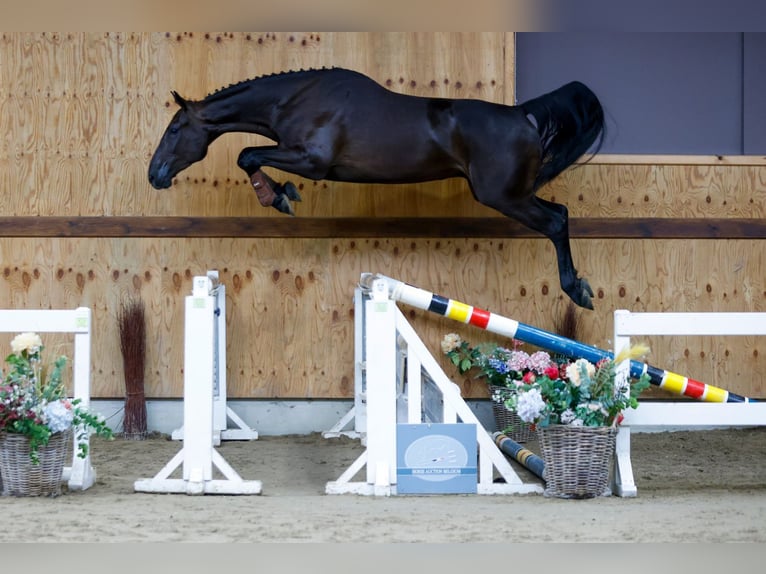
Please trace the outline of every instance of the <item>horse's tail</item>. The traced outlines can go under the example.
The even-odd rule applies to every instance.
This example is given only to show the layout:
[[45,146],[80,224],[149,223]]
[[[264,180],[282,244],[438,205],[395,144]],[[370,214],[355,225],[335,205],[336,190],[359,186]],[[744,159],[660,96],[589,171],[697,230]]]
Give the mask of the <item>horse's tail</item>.
[[519,104],[525,113],[534,117],[542,146],[542,164],[535,181],[536,190],[553,179],[570,166],[596,142],[596,146],[592,154],[596,154],[603,144],[605,133],[604,111],[596,95],[584,83],[573,81],[549,93]]

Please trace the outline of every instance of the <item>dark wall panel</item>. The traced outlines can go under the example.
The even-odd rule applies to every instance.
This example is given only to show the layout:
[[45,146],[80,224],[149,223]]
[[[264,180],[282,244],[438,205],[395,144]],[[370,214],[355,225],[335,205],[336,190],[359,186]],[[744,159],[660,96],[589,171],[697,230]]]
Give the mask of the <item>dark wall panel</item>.
[[607,111],[609,133],[602,152],[632,154],[695,154],[734,155],[742,153],[742,71],[743,34],[737,33],[518,33],[517,38],[517,101],[522,101],[575,79],[585,82],[597,93]]
[[766,155],[766,33],[746,33],[744,37],[744,129],[743,133],[744,153],[750,155]]

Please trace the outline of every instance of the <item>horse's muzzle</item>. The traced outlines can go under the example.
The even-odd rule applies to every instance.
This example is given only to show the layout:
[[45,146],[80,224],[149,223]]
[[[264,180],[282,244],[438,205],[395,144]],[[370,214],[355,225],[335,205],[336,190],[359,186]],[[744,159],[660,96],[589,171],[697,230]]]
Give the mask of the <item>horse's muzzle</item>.
[[168,189],[172,184],[172,177],[169,172],[168,166],[166,164],[156,168],[150,166],[148,177],[149,183],[156,189]]

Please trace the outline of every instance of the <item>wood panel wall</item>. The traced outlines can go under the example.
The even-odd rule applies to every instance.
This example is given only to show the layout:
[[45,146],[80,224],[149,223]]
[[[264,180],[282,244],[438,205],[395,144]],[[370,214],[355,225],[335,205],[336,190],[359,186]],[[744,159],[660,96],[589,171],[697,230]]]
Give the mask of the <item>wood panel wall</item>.
[[[227,289],[229,395],[246,398],[349,398],[353,392],[353,290],[361,272],[379,272],[549,330],[568,305],[560,291],[553,249],[547,240],[534,237],[471,237],[443,228],[432,237],[244,237],[235,229],[218,237],[116,233],[98,237],[46,233],[4,234],[0,227],[0,308],[68,308],[86,304],[94,310],[93,388],[96,397],[119,397],[124,393],[116,318],[121,299],[140,296],[146,304],[149,326],[147,393],[151,398],[182,396],[183,298],[190,293],[192,277],[217,268]],[[513,104],[513,34],[499,33],[4,33],[0,42],[0,214],[9,228],[32,224],[25,217],[131,217],[247,217],[254,226],[286,217],[260,205],[234,160],[242,146],[262,143],[257,136],[228,134],[214,143],[207,158],[182,173],[173,188],[156,192],[145,179],[149,158],[174,110],[170,90],[195,100],[236,81],[281,70],[335,65],[359,69],[394,90],[421,95],[479,98]],[[583,342],[608,348],[614,308],[656,311],[766,311],[765,255],[763,237],[654,237],[650,227],[643,237],[574,238],[574,262],[596,291],[596,311],[580,311]],[[758,164],[593,163],[566,173],[540,194],[568,204],[572,217],[690,222],[762,221],[766,215],[766,169]],[[296,205],[296,229],[304,218],[368,218],[393,220],[415,217],[480,218],[496,224],[499,216],[475,202],[463,181],[455,180],[412,186],[377,186],[313,182],[289,176],[301,186],[304,201]],[[651,363],[751,396],[764,396],[764,341],[757,338],[708,339],[699,337],[651,341]],[[488,340],[487,335],[418,310],[404,309],[437,357],[440,338],[454,330],[473,341]],[[486,396],[483,385],[468,379],[459,381],[468,396]],[[289,177],[271,169],[274,178]]]

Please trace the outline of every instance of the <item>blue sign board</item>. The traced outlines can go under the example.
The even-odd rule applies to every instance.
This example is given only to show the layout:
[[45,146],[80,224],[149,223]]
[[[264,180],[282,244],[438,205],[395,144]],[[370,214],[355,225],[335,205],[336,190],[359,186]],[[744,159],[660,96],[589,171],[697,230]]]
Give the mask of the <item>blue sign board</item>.
[[397,494],[461,494],[477,492],[477,428],[475,424],[461,423],[454,424],[438,423],[424,423],[420,424],[397,424]]

